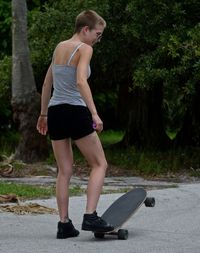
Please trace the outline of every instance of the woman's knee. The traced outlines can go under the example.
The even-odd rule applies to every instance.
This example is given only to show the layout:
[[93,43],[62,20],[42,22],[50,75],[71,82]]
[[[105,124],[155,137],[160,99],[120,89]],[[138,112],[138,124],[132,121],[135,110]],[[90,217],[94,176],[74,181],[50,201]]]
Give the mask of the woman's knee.
[[107,159],[104,159],[97,161],[97,163],[93,164],[94,165],[90,167],[97,168],[104,170],[106,173],[107,167],[108,169],[108,164],[106,160]]
[[58,176],[63,178],[64,179],[69,180],[71,177],[73,173],[72,170],[72,168],[66,168],[58,167]]

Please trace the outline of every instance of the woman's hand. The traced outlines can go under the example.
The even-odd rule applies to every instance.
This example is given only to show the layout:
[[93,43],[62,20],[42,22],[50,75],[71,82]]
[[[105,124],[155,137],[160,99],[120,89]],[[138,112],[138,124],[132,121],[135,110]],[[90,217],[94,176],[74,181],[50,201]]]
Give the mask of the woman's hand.
[[101,132],[103,129],[103,123],[99,116],[97,115],[99,114],[94,114],[96,115],[92,115],[93,123],[93,127],[97,132]]
[[37,124],[37,129],[40,134],[45,135],[46,135],[48,130],[47,123],[47,116],[39,116]]

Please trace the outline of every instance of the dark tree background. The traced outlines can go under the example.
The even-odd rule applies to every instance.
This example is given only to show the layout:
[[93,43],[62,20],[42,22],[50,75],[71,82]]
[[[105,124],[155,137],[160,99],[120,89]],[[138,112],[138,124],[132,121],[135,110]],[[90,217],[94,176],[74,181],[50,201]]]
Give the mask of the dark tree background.
[[[78,13],[84,9],[94,9],[102,15],[108,23],[101,43],[95,46],[94,55],[92,62],[92,74],[90,82],[98,109],[104,120],[105,128],[122,129],[126,132],[120,145],[125,147],[134,146],[139,149],[151,149],[164,150],[172,148],[199,147],[200,143],[200,109],[198,101],[200,91],[199,87],[200,73],[200,2],[196,0],[187,1],[183,0],[176,1],[164,0],[131,0],[125,1],[121,0],[83,1],[78,0],[42,1],[27,1],[28,11],[28,39],[31,55],[31,60],[37,89],[40,93],[44,77],[52,56],[52,52],[59,41],[67,39],[73,34],[74,20]],[[4,119],[2,123],[6,126],[12,116],[9,103],[5,103],[10,96],[11,79],[10,74],[11,69],[10,26],[12,19],[10,15],[11,6],[9,0],[5,3],[0,4],[1,13],[5,13],[0,20],[0,34],[5,36],[1,46],[0,77],[0,103],[1,107],[0,118]],[[171,134],[175,137],[172,141]]]

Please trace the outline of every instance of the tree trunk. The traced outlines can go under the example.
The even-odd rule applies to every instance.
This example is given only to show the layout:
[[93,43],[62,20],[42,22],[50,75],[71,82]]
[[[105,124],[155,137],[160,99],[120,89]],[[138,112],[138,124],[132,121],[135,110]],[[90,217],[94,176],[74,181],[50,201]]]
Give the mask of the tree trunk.
[[200,93],[200,83],[196,83],[196,89],[191,108],[188,108],[188,109],[184,118],[183,125],[180,131],[177,135],[174,142],[175,143],[175,147],[187,147],[191,146],[196,147],[200,147],[200,107],[199,103]]
[[130,146],[134,146],[137,148],[142,149],[146,148],[151,149],[158,149],[163,150],[167,149],[170,145],[170,139],[166,134],[163,121],[162,104],[162,86],[157,85],[154,89],[146,91],[138,88],[134,90],[132,97],[132,103],[130,104],[129,117],[128,123],[124,137],[121,144],[126,147]]
[[48,153],[48,148],[46,138],[41,136],[37,133],[36,128],[37,119],[39,112],[39,102],[40,100],[39,95],[36,90],[32,67],[30,62],[30,58],[28,45],[27,34],[27,8],[25,0],[12,0],[12,21],[13,19],[12,28],[12,54],[13,58],[12,67],[12,100],[13,116],[14,120],[18,125],[21,138],[15,154],[15,158],[22,160],[26,162],[32,162],[40,160],[46,157]]

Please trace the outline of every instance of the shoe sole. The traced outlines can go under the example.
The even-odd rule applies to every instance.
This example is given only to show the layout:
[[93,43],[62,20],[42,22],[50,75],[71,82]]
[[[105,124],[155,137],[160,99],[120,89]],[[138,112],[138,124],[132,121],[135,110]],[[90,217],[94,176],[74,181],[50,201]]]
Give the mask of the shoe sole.
[[99,228],[92,228],[89,226],[82,226],[82,230],[86,231],[97,232],[103,232],[101,233],[106,232],[104,233],[109,232],[110,232],[114,230],[114,228],[108,228],[110,229],[101,228],[103,229]]
[[57,237],[55,238],[60,239],[65,239],[75,237],[76,237],[81,233],[78,232],[77,234],[69,235],[68,235],[61,233],[57,233]]

